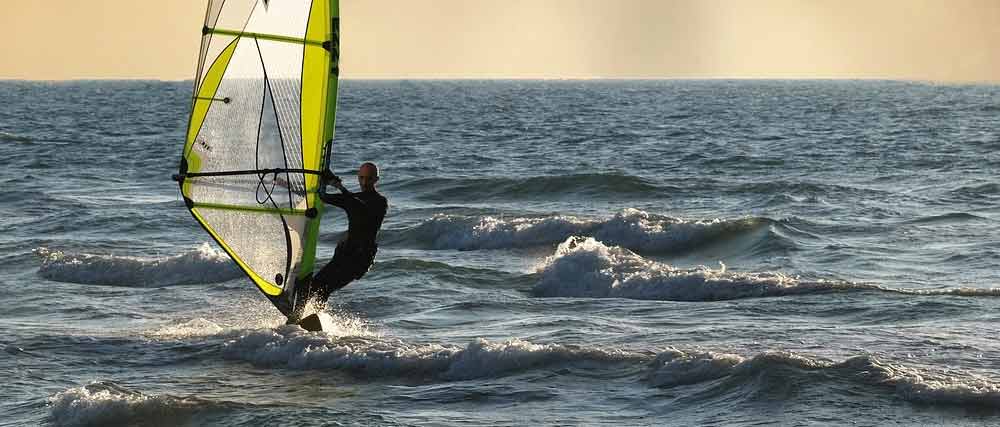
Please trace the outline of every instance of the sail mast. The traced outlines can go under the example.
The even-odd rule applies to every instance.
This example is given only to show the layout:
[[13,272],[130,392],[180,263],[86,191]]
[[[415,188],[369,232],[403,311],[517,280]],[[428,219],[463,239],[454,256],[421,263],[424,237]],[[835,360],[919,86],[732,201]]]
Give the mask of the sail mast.
[[[314,0],[313,9],[310,18],[306,38],[322,36],[327,41],[322,45],[323,51],[306,46],[306,55],[303,73],[303,98],[305,98],[312,85],[322,83],[325,87],[321,117],[322,129],[318,136],[320,151],[315,153],[318,161],[317,168],[324,171],[331,169],[331,155],[336,119],[339,83],[339,0]],[[304,278],[312,273],[314,267],[320,219],[324,210],[324,206],[316,194],[313,205],[319,215],[307,224],[305,249],[298,277]],[[316,181],[314,186],[307,177],[307,188],[319,187],[320,177],[313,177]],[[306,75],[306,70],[316,70],[308,81]],[[307,116],[304,109],[303,117]]]

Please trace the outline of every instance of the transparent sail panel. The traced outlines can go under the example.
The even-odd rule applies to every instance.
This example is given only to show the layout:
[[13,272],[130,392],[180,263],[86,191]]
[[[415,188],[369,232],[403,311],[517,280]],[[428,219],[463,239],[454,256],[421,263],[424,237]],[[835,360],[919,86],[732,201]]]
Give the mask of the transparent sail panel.
[[[237,212],[222,210],[196,208],[197,212],[210,224],[216,233],[240,260],[247,265],[252,272],[278,287],[284,287],[292,283],[286,279],[295,275],[295,265],[291,265],[293,261],[302,257],[302,230],[304,226],[304,217],[293,218],[252,212]],[[262,244],[264,242],[280,242],[280,245]]]
[[298,38],[304,38],[310,7],[312,2],[307,0],[269,0],[267,8],[263,4],[263,0],[261,0],[255,8],[246,26],[244,31],[257,33],[277,35]]

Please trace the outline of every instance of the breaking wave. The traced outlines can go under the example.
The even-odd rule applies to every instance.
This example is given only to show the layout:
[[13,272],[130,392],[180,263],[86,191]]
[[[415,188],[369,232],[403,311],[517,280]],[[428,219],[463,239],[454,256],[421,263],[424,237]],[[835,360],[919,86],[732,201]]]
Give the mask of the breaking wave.
[[806,280],[777,272],[730,272],[721,261],[718,269],[702,266],[684,269],[647,259],[625,248],[607,245],[593,238],[575,236],[569,238],[558,246],[554,254],[541,261],[535,270],[540,278],[532,290],[533,295],[541,297],[615,298],[674,301],[712,301],[762,297],[773,297],[855,291],[872,291],[908,295],[934,295],[976,297],[1000,297],[1000,288],[895,289],[872,284],[826,280]]
[[559,245],[554,254],[541,262],[537,269],[541,278],[532,291],[536,296],[550,297],[624,298],[649,300],[708,301],[829,292],[857,289],[881,289],[876,286],[841,282],[819,281],[808,282],[776,272],[750,273],[728,272],[721,262],[719,270],[702,266],[691,269],[682,269],[646,259],[624,248],[608,246],[590,237],[571,237]]
[[651,214],[641,210],[628,208],[608,219],[587,219],[573,216],[523,217],[508,218],[489,216],[468,216],[437,215],[414,227],[386,235],[391,243],[408,243],[435,249],[477,250],[486,249],[523,248],[557,244],[572,236],[590,236],[612,245],[622,246],[641,253],[662,253],[686,250],[718,239],[744,234],[768,225],[772,221],[764,218],[750,218],[731,220],[716,219],[691,221]]
[[224,355],[230,358],[244,360],[264,366],[298,369],[334,369],[371,376],[427,377],[454,380],[500,376],[543,366],[588,361],[607,363],[640,362],[649,358],[619,350],[604,350],[554,344],[536,344],[518,339],[500,342],[478,339],[464,347],[435,344],[412,344],[400,340],[371,336],[348,336],[333,338],[326,334],[307,333],[296,326],[283,326],[273,330],[250,332],[226,344]]
[[[872,355],[856,356],[837,362],[818,357],[778,351],[762,353],[749,357],[728,353],[670,348],[657,352],[558,344],[540,344],[520,339],[495,341],[479,338],[464,346],[428,343],[418,344],[378,336],[338,335],[310,333],[294,326],[282,326],[272,330],[249,331],[226,343],[223,352],[226,358],[246,361],[260,366],[307,370],[335,370],[370,377],[402,377],[452,381],[497,377],[557,366],[584,366],[596,375],[599,370],[611,371],[613,377],[622,378],[621,370],[653,387],[665,388],[699,384],[706,386],[738,389],[768,387],[752,379],[761,374],[793,376],[795,381],[817,384],[832,381],[848,383],[867,389],[866,393],[879,394],[886,388],[902,398],[915,403],[984,406],[1000,406],[1000,383],[959,371],[940,372],[885,362]],[[732,381],[712,382],[723,377]]]
[[151,287],[203,283],[216,283],[234,279],[240,277],[240,271],[225,253],[215,249],[207,243],[203,243],[200,247],[179,255],[152,258],[114,255],[82,254],[70,254],[42,247],[33,251],[43,261],[38,273],[46,279],[64,282],[85,284],[136,287]]
[[197,414],[222,410],[229,408],[235,409],[238,405],[231,403],[221,403],[195,397],[176,397],[168,395],[147,395],[121,386],[109,381],[90,383],[85,386],[72,388],[56,394],[48,399],[52,417],[56,425],[74,425],[86,426],[109,425],[177,425]]
[[[759,374],[791,368],[792,372],[779,374],[787,376],[807,376],[814,382],[833,380],[891,389],[897,396],[912,402],[926,404],[950,404],[968,406],[1000,406],[1000,383],[965,373],[954,371],[946,373],[910,367],[882,361],[871,355],[855,356],[840,362],[785,352],[768,352],[749,357],[733,354],[709,352],[687,352],[675,349],[670,349],[657,355],[651,363],[646,379],[652,387],[671,387],[701,383],[721,378],[751,378]],[[820,373],[824,376],[810,376],[809,373]],[[741,386],[746,382],[736,381],[735,386]]]

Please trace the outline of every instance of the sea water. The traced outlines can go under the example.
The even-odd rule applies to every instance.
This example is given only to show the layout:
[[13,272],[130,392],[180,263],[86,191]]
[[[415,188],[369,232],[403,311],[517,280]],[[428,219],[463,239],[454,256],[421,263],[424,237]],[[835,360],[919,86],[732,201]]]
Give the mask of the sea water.
[[[376,263],[368,275],[335,294],[328,309],[337,327],[319,334],[284,325],[282,318],[186,211],[174,181],[185,132],[192,83],[142,81],[0,82],[0,302],[0,425],[998,425],[1000,419],[1000,86],[883,81],[349,81],[343,81],[334,152],[335,171],[354,189],[353,169],[364,160],[381,165],[380,189],[390,202]],[[318,254],[328,259],[345,227],[345,215],[331,208],[324,219]]]

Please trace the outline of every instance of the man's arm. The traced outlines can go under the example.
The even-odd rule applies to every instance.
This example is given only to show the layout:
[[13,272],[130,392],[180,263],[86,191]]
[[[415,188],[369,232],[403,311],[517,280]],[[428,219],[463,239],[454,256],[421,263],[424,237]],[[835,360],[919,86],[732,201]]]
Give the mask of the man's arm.
[[330,194],[323,192],[319,194],[322,201],[329,204],[343,208],[346,208],[349,203],[350,203],[349,199],[354,199],[353,195],[340,193],[341,194]]
[[338,177],[333,177],[329,183],[340,190],[341,194],[329,194],[325,192],[326,182],[321,187],[321,192],[318,194],[323,202],[345,209],[349,209],[360,206],[360,207],[364,207],[365,203],[353,195],[342,183]]

